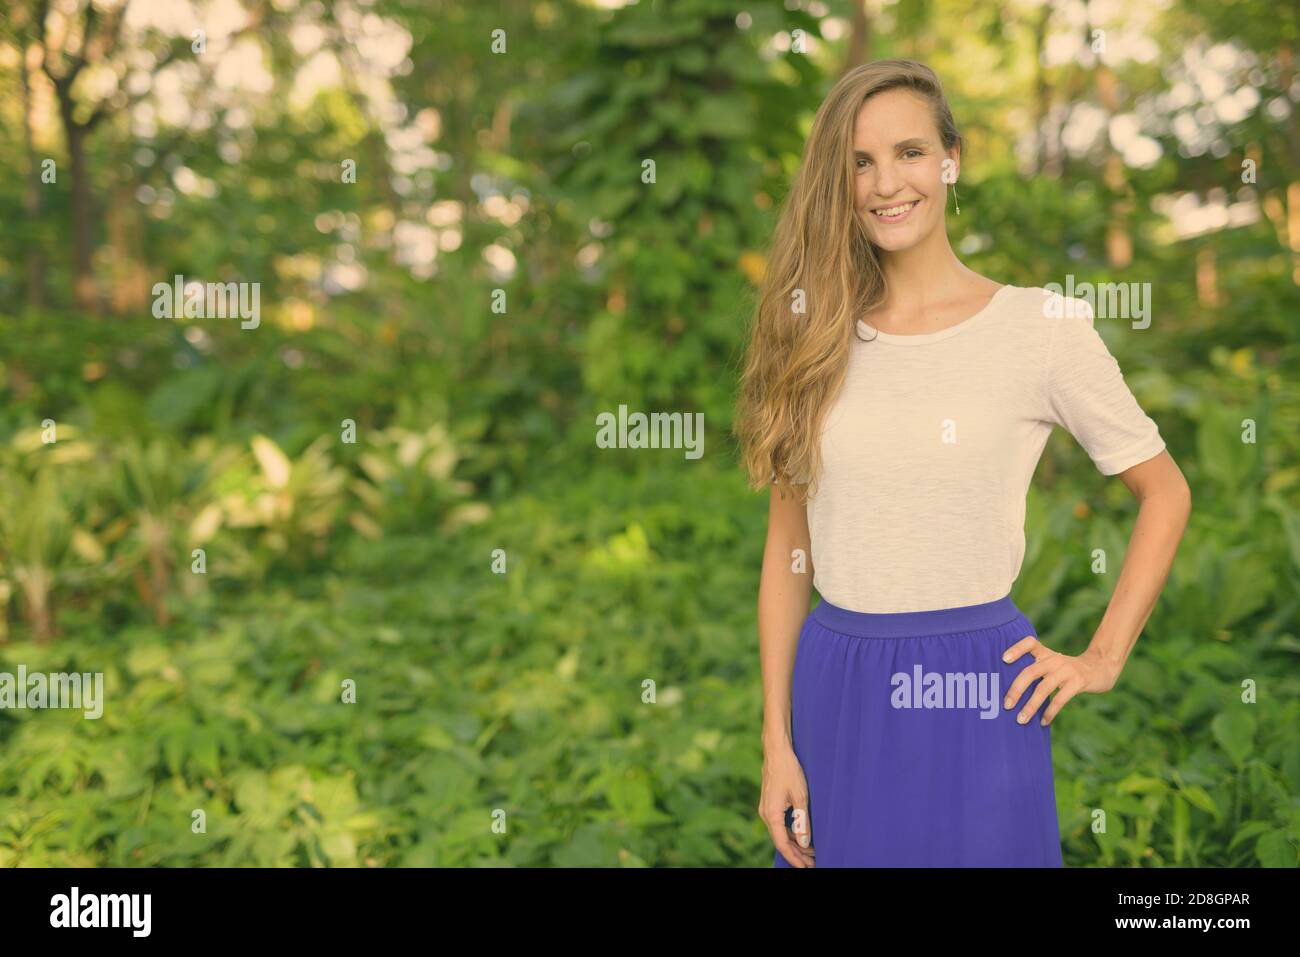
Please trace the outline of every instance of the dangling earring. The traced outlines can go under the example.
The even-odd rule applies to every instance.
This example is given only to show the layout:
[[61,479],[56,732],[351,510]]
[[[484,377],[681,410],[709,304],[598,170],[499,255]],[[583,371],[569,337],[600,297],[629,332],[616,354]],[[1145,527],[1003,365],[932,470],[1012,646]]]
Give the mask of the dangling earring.
[[955,206],[957,215],[960,215],[960,208],[956,192],[955,185],[955,180],[952,185]]

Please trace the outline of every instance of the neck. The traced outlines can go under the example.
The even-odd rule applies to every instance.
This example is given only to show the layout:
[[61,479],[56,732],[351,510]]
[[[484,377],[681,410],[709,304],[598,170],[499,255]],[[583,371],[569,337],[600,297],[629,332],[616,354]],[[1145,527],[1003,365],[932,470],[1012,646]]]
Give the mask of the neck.
[[958,296],[976,274],[959,261],[951,249],[942,221],[932,232],[919,243],[905,250],[882,253],[882,266],[887,288],[886,306],[907,309]]

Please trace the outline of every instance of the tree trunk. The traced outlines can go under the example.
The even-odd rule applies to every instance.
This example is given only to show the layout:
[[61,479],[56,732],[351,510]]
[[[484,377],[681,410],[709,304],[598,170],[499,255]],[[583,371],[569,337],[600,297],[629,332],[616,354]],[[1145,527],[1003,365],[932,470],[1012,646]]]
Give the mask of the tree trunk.
[[53,611],[51,605],[51,574],[41,565],[15,568],[15,576],[23,590],[26,605],[25,611],[36,644],[48,644],[55,632]]
[[[35,229],[40,220],[41,208],[41,188],[38,159],[36,155],[32,125],[32,106],[27,37],[23,36],[19,52],[21,76],[24,144],[27,163],[27,177],[24,198],[24,207],[29,228]],[[46,305],[45,270],[43,251],[39,242],[29,240],[26,244],[27,301],[30,306],[39,309]]]
[[1198,305],[1208,309],[1217,308],[1220,303],[1218,291],[1218,274],[1215,247],[1210,242],[1203,242],[1199,247],[1196,254],[1195,283]]
[[1034,174],[1043,174],[1048,164],[1049,139],[1047,126],[1051,107],[1051,88],[1047,79],[1047,71],[1044,65],[1044,53],[1048,28],[1053,8],[1049,1],[1043,5],[1034,29],[1035,95],[1036,114],[1034,119],[1035,139],[1035,152],[1032,170]]
[[96,316],[99,310],[93,267],[93,205],[87,164],[85,155],[86,127],[76,122],[72,114],[73,104],[69,99],[60,103],[69,156],[69,175],[71,183],[71,204],[73,251],[73,286],[74,298],[77,308]]
[[[1133,245],[1129,227],[1129,219],[1134,206],[1123,160],[1110,141],[1108,122],[1105,137],[1105,161],[1103,171],[1103,179],[1111,197],[1106,239],[1107,262],[1116,269],[1125,269],[1132,261]],[[1094,73],[1097,87],[1108,121],[1120,111],[1121,105],[1118,79],[1108,66],[1101,62]]]
[[143,245],[142,230],[131,184],[124,181],[113,188],[111,200],[104,212],[105,223],[108,235],[107,249],[111,252],[111,283],[109,298],[113,312],[118,315],[129,315],[145,309],[149,296],[148,271],[143,259]]
[[870,47],[870,25],[865,8],[865,0],[856,0],[852,5],[851,32],[845,59],[844,72],[864,63]]
[[[1288,144],[1290,153],[1292,177],[1286,188],[1287,239],[1292,257],[1292,272],[1293,282],[1300,286],[1300,181],[1294,174],[1300,163],[1300,117],[1292,108],[1288,123]],[[1289,40],[1280,44],[1278,58],[1281,66],[1279,84],[1282,90],[1290,89],[1295,79],[1294,55],[1292,44]]]

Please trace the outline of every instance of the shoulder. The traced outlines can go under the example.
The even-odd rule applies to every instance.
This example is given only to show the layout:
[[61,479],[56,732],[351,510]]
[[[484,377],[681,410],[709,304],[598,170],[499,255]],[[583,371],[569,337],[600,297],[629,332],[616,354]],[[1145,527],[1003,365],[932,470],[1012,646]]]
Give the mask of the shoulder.
[[1063,335],[1078,335],[1094,325],[1094,311],[1088,300],[1063,294],[1048,287],[1031,286],[1027,287],[1011,287],[1006,298],[1007,313],[1015,319],[1015,326],[1025,336],[1045,344]]
[[1034,286],[1030,287],[1012,287],[1012,294],[1007,298],[1021,312],[1048,321],[1064,317],[1082,318],[1091,324],[1094,316],[1092,306],[1086,299],[1066,295],[1047,287]]

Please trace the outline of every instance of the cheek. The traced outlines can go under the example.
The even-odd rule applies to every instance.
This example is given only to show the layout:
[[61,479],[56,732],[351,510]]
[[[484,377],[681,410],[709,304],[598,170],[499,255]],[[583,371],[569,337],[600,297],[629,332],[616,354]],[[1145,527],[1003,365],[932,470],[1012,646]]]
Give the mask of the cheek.
[[932,196],[946,187],[942,180],[942,168],[938,163],[928,164],[922,169],[918,169],[915,184],[927,196]]
[[866,176],[862,174],[858,174],[855,178],[854,182],[855,204],[857,209],[862,210],[867,200],[869,190]]

